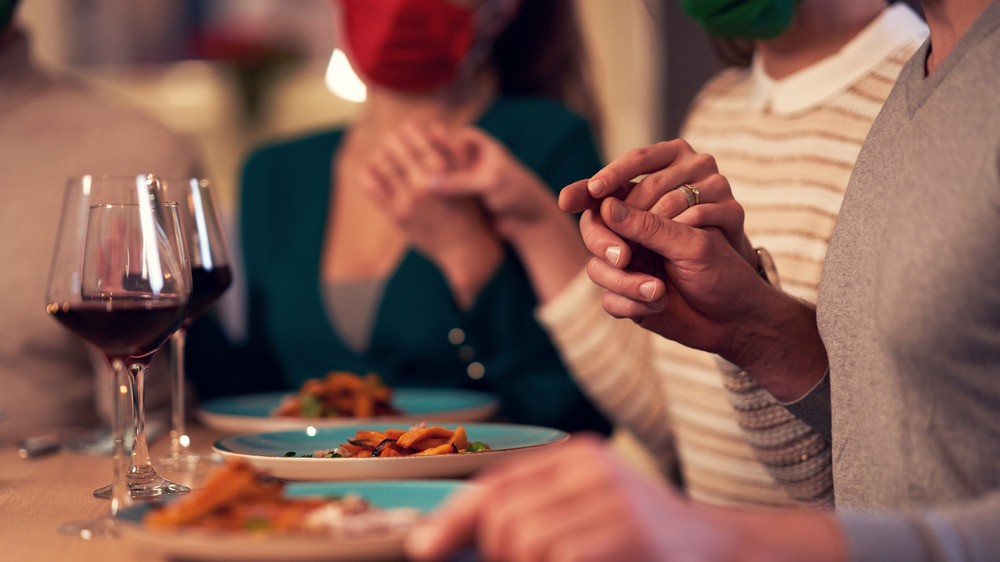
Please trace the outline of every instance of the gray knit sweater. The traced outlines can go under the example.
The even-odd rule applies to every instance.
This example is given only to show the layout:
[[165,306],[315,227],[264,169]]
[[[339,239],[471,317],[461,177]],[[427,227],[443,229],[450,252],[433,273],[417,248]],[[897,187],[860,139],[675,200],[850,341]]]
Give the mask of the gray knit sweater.
[[800,415],[832,421],[835,496],[856,560],[1000,560],[1000,0],[991,4],[947,58],[928,78],[923,77],[928,44],[908,64],[869,134],[848,189],[828,253],[818,303],[821,333],[830,356],[829,395],[825,402],[822,386],[791,408]]

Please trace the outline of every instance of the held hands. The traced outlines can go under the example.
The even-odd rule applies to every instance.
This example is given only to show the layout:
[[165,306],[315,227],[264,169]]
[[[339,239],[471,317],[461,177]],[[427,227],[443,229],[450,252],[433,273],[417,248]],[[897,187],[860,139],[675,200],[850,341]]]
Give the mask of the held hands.
[[[457,243],[461,248],[472,248],[468,241],[482,240],[485,229],[498,249],[502,240],[510,243],[528,272],[537,298],[543,303],[557,295],[571,279],[577,275],[589,258],[575,220],[561,211],[549,187],[501,143],[480,129],[470,126],[446,130],[440,125],[406,124],[386,140],[383,149],[374,154],[369,167],[369,191],[403,226],[420,249],[446,271],[448,262],[461,266],[457,260],[449,260],[449,256],[461,256],[476,261],[478,254],[453,250]],[[445,220],[459,222],[446,226]]]
[[443,195],[454,196],[477,196],[493,218],[495,227],[499,235],[506,239],[516,238],[525,231],[559,215],[555,199],[544,182],[507,150],[504,145],[477,127],[463,127],[452,132],[449,139],[453,150],[465,156],[465,166],[438,175],[432,179],[434,189]]
[[[567,186],[560,195],[560,206],[567,212],[585,211],[579,224],[585,243],[594,256],[587,266],[591,280],[607,290],[603,298],[604,309],[614,316],[630,318],[646,328],[685,345],[718,354],[750,373],[779,400],[792,401],[804,395],[823,375],[829,362],[816,325],[815,308],[771,287],[758,276],[752,264],[756,264],[755,254],[743,231],[743,210],[733,197],[727,180],[719,174],[712,157],[695,153],[685,141],[677,140],[629,151],[590,179]],[[698,202],[690,207],[685,193],[677,187],[685,184],[699,189]],[[648,175],[637,182],[630,181],[643,173]]]
[[419,124],[411,122],[404,124],[385,138],[380,148],[372,154],[362,173],[362,187],[406,232],[415,248],[439,266],[448,279],[458,302],[464,306],[471,303],[499,265],[504,250],[477,198],[473,196],[444,196],[435,190],[434,179],[468,166],[468,157],[451,142],[442,126],[435,124]]
[[[727,179],[719,173],[712,157],[694,152],[686,142],[677,140],[629,151],[589,179],[567,186],[560,195],[560,207],[569,213],[584,210],[580,226],[587,247],[595,256],[587,267],[592,281],[608,290],[602,304],[612,316],[631,318],[647,329],[692,347],[731,356],[734,331],[761,299],[767,288],[750,264],[755,260],[754,252],[743,231],[743,209],[734,199]],[[678,186],[685,184],[698,188],[697,204],[690,206],[688,196]],[[631,179],[646,174],[638,183]]]

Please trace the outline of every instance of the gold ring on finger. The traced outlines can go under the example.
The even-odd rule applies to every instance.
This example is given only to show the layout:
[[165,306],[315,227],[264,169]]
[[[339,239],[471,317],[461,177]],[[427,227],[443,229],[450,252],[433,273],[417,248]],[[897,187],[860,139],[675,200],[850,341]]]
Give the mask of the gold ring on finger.
[[688,184],[682,184],[690,190],[693,195],[694,199],[693,205],[696,205],[700,203],[700,189],[695,186]]
[[677,189],[681,191],[685,195],[687,202],[688,209],[689,208],[697,203],[697,199],[691,187],[686,184],[681,184]]

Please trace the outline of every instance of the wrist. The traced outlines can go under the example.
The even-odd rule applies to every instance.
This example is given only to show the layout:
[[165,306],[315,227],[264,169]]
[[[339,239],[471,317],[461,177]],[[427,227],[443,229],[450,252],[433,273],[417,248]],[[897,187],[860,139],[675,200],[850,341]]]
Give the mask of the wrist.
[[564,288],[585,268],[591,256],[581,238],[578,225],[571,216],[560,213],[529,224],[525,224],[508,240],[525,268],[533,287],[539,304],[544,305],[561,293]]
[[719,523],[735,531],[735,535],[731,541],[732,551],[725,559],[746,562],[845,562],[847,558],[846,539],[838,521],[831,512],[791,510],[767,511],[736,511],[718,512]]
[[776,289],[765,287],[757,321],[746,325],[751,328],[743,330],[744,337],[736,343],[734,352],[730,360],[756,379],[759,383],[781,402],[791,402],[804,396],[823,376],[828,366],[827,354],[818,330],[815,307]]

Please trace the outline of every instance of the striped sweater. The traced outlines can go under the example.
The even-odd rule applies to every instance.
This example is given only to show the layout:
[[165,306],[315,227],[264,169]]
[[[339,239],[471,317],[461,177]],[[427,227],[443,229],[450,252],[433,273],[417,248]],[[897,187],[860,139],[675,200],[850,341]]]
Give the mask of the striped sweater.
[[[815,303],[825,251],[853,165],[870,126],[902,67],[927,36],[926,25],[904,4],[893,4],[838,53],[781,81],[771,80],[756,61],[750,68],[726,69],[706,84],[693,103],[681,135],[698,151],[713,155],[746,212],[745,230],[754,245],[767,247],[774,257],[784,291]],[[537,312],[587,393],[621,426],[631,431],[660,461],[669,462],[675,453],[689,495],[699,501],[719,505],[832,506],[831,454],[829,444],[783,408],[753,380],[714,356],[682,346],[602,313],[600,291],[582,272],[564,292]]]

